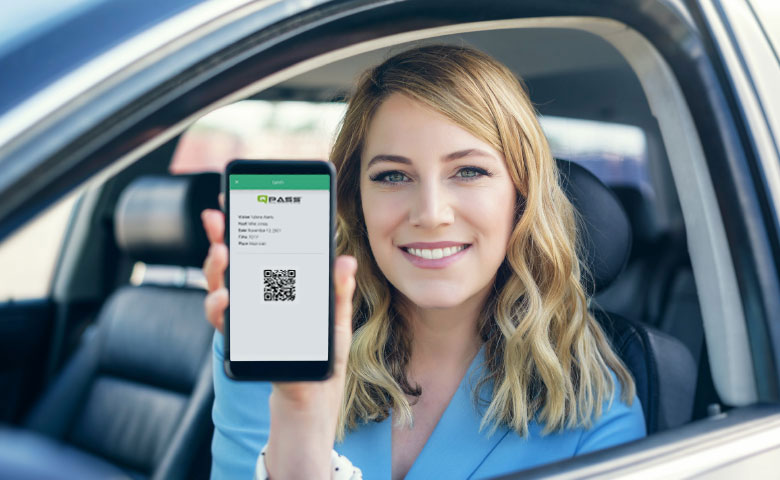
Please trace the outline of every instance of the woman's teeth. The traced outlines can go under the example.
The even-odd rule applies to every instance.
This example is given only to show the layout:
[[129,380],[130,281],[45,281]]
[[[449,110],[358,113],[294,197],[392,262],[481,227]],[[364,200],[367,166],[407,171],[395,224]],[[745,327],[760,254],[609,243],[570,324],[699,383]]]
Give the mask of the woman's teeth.
[[415,256],[427,259],[439,259],[453,255],[466,248],[468,245],[461,245],[459,246],[442,248],[432,249],[426,249],[404,248],[407,252]]

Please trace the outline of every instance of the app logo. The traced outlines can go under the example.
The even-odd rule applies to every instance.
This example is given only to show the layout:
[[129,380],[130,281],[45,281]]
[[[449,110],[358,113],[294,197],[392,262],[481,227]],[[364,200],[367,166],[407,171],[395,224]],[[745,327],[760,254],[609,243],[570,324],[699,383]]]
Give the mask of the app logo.
[[301,203],[301,196],[284,196],[286,197],[278,196],[261,195],[256,196],[259,203],[270,204],[290,204],[294,203],[298,204]]

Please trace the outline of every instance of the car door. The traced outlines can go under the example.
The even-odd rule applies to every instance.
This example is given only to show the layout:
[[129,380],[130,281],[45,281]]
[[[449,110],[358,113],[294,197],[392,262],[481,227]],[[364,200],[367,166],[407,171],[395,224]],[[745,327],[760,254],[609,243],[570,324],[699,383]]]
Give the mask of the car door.
[[53,322],[53,308],[51,302],[46,298],[31,299],[0,302],[0,366],[0,391],[4,392],[0,399],[0,422],[13,423],[18,421],[39,390],[43,379],[47,358],[48,346],[47,342]]
[[[741,227],[724,215],[730,233],[744,248],[734,256],[734,264],[744,277],[752,277],[742,289],[746,312],[746,324],[758,398],[768,404],[735,408],[684,428],[662,433],[637,444],[526,472],[522,478],[577,478],[596,475],[641,477],[645,478],[703,476],[710,478],[734,478],[740,476],[755,478],[773,478],[776,464],[780,459],[780,443],[776,440],[778,432],[776,367],[778,348],[776,293],[777,263],[776,249],[780,216],[778,206],[779,167],[780,97],[775,86],[780,80],[777,34],[780,30],[780,11],[772,2],[700,0],[690,9],[705,44],[706,55],[713,64],[715,76],[723,89],[724,100],[717,114],[722,123],[731,125],[740,140],[743,159],[728,166],[722,165],[712,173],[717,176],[731,175],[737,181],[730,187],[741,202],[746,222]],[[756,263],[753,268],[746,265],[747,258],[752,256]],[[727,196],[725,184],[718,195]]]
[[53,335],[57,308],[51,294],[54,274],[57,266],[62,243],[67,233],[76,200],[76,195],[70,195],[56,204],[33,222],[0,243],[0,271],[4,271],[4,280],[0,285],[0,393],[0,422],[15,423],[21,419],[44,383],[52,365]]

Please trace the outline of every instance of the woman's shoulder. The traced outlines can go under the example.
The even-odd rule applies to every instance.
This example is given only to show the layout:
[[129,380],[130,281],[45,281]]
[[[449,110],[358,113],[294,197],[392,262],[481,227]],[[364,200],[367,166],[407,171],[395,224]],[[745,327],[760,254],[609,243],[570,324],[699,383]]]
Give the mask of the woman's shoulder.
[[612,396],[603,401],[601,415],[594,419],[588,428],[582,426],[549,430],[544,422],[537,416],[535,420],[529,423],[527,436],[512,431],[510,427],[502,426],[506,435],[499,435],[497,440],[490,440],[497,437],[482,436],[480,441],[491,444],[489,455],[481,465],[475,476],[479,478],[502,475],[521,469],[530,468],[635,440],[645,436],[645,421],[639,400],[635,397],[629,402],[624,401],[622,397],[623,390],[614,373],[612,377],[616,386]]
[[611,397],[604,400],[600,416],[594,420],[590,428],[582,429],[581,435],[577,445],[576,454],[580,454],[597,450],[624,443],[646,436],[645,419],[642,406],[636,394],[628,402],[623,399],[623,387],[614,372],[610,369],[615,388]]

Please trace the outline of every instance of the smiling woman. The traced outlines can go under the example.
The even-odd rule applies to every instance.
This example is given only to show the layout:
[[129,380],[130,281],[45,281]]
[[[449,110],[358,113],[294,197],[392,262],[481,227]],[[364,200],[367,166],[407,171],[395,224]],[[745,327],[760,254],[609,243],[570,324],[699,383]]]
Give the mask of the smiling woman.
[[[463,47],[427,46],[400,53],[364,74],[353,93],[331,156],[338,173],[338,253],[357,259],[356,275],[343,257],[336,265],[337,328],[355,330],[340,337],[334,376],[326,382],[274,384],[271,396],[267,386],[236,385],[221,372],[221,335],[215,337],[215,407],[214,472],[216,476],[237,476],[268,441],[256,464],[260,475],[321,475],[332,445],[370,478],[471,478],[500,474],[603,448],[643,436],[646,427],[630,374],[613,351],[587,307],[573,207],[559,185],[555,163],[525,90],[507,68],[480,52]],[[208,318],[218,326],[226,304],[223,288],[214,281],[206,305]],[[219,279],[228,261],[220,244],[205,263],[207,278]],[[211,211],[204,220],[213,242],[220,238],[220,214]],[[357,286],[352,300],[348,290],[352,274]]]
[[[481,424],[507,425],[523,436],[536,415],[550,431],[572,426],[590,426],[615,390],[607,365],[618,375],[627,402],[634,396],[631,377],[606,344],[599,328],[587,312],[577,256],[572,206],[558,187],[553,159],[527,96],[511,72],[487,56],[466,48],[431,46],[399,54],[365,75],[353,96],[331,157],[339,170],[340,238],[340,252],[356,256],[359,262],[357,311],[364,314],[365,324],[356,323],[346,391],[369,392],[368,385],[390,374],[394,381],[385,386],[393,403],[376,397],[355,395],[347,398],[347,412],[368,410],[379,419],[392,407],[399,426],[412,425],[420,409],[437,420],[446,406],[424,401],[427,379],[430,390],[454,391],[460,373],[455,367],[449,386],[433,365],[459,365],[458,358],[472,358],[484,342],[488,373],[482,380],[492,383],[490,404]],[[415,458],[430,432],[394,430],[393,446],[416,445]],[[444,260],[420,259],[415,249],[424,257],[447,245],[463,249]],[[398,352],[389,356],[387,372],[379,373],[366,367],[388,350]],[[359,206],[352,191],[359,162]],[[346,427],[358,426],[360,420],[347,414]],[[362,216],[367,236],[360,233]]]
[[[377,109],[369,129],[364,150],[360,189],[362,206],[372,253],[380,269],[392,284],[417,306],[438,308],[460,306],[469,297],[481,304],[504,257],[515,214],[516,192],[501,154],[492,147],[449,121],[442,115],[400,93],[392,95]],[[391,155],[377,152],[396,152]]]

